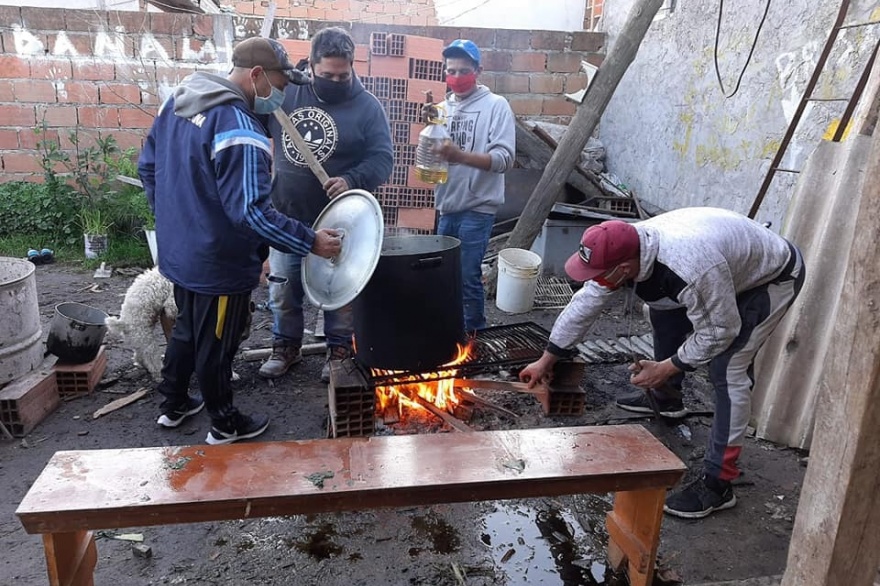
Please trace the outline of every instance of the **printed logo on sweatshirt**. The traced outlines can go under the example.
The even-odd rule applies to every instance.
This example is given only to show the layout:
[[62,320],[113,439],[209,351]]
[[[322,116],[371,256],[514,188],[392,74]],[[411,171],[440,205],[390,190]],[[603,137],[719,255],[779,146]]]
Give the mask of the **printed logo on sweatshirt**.
[[[338,133],[335,121],[323,110],[314,107],[298,108],[288,116],[312,151],[318,161],[322,163],[332,156],[337,147]],[[298,166],[307,167],[307,163],[287,132],[283,132],[283,151],[288,161]]]
[[457,112],[448,127],[453,143],[463,150],[469,152],[474,152],[475,132],[480,112]]

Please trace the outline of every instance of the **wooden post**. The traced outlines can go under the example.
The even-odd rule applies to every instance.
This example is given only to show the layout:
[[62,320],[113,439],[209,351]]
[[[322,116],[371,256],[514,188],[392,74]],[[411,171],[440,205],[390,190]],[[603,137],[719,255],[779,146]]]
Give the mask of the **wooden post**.
[[824,361],[810,461],[801,495],[782,586],[868,586],[872,584],[880,561],[880,507],[873,496],[880,480],[880,267],[877,262],[880,249],[876,235],[880,229],[880,132],[875,132],[855,226],[855,233],[846,269],[840,306],[848,309],[839,313]]
[[608,560],[613,570],[618,571],[626,567],[631,586],[651,586],[659,540],[666,489],[661,488],[636,491],[615,492],[613,511],[606,516],[606,524],[609,535]]
[[540,231],[544,221],[548,216],[566,181],[573,170],[582,150],[587,143],[620,81],[633,60],[646,33],[663,0],[637,0],[619,37],[611,48],[589,87],[583,102],[578,108],[572,121],[545,169],[507,243],[507,247],[529,249]]

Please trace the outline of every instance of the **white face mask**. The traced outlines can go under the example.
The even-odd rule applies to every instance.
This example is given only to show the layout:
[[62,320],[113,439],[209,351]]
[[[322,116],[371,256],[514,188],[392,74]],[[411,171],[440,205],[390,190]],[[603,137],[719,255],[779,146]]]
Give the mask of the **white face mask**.
[[254,106],[254,112],[257,114],[270,114],[283,105],[284,97],[284,93],[270,83],[268,77],[264,70],[263,73],[269,83],[271,89],[269,97],[262,97],[258,95],[255,84],[252,80],[255,95]]

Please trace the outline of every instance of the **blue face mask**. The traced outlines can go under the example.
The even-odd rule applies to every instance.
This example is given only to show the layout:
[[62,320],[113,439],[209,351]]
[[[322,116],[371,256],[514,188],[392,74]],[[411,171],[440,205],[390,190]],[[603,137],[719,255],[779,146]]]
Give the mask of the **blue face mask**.
[[[284,92],[273,86],[270,81],[271,91],[269,97],[261,97],[258,94],[254,83],[255,100],[254,101],[254,112],[257,114],[270,114],[280,107],[284,100]],[[263,72],[268,82],[268,76]]]

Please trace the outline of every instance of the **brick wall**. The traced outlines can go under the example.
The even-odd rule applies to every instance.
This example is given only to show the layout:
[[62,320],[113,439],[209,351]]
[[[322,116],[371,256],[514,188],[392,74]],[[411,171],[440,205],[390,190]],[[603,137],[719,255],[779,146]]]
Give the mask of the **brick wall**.
[[[41,178],[35,128],[44,123],[65,149],[71,146],[67,133],[76,128],[81,145],[112,133],[122,147],[140,147],[160,102],[181,79],[198,69],[226,73],[231,40],[259,34],[261,18],[218,15],[51,10],[0,6],[0,181]],[[481,47],[484,57],[483,83],[509,99],[515,114],[567,123],[576,107],[561,96],[583,88],[586,76],[578,71],[581,58],[598,65],[603,57],[604,35],[598,33],[500,30],[492,29],[310,21],[276,19],[271,36],[286,40],[293,59],[306,56],[309,44],[296,39],[306,39],[327,23],[348,27],[359,47],[355,67],[360,76],[394,76],[382,67],[400,67],[400,63],[368,61],[366,56],[374,33],[428,37],[446,43],[458,37],[471,38]],[[407,91],[420,91],[415,83]]]
[[[432,26],[438,24],[433,0],[274,0],[276,4],[275,18],[280,18],[325,21],[377,23],[423,26]],[[243,16],[265,16],[269,4],[269,0],[222,0],[221,4],[234,7],[236,14]]]

